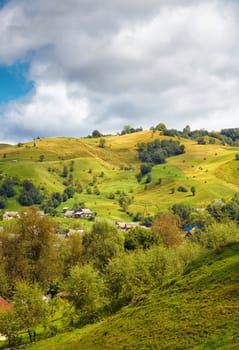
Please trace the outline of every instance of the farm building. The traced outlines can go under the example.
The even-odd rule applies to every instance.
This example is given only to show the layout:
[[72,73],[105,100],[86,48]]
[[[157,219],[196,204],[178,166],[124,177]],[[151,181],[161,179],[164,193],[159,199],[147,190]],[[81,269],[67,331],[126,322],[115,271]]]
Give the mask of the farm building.
[[19,213],[14,211],[9,211],[11,212],[5,212],[3,215],[3,219],[8,220],[14,219],[15,218],[19,218],[20,216],[20,214]]
[[64,213],[64,216],[68,218],[82,218],[91,217],[93,216],[93,212],[91,210],[87,208],[84,208],[79,211],[70,210],[66,210]]
[[10,308],[10,304],[2,297],[0,295],[0,312],[2,311]]

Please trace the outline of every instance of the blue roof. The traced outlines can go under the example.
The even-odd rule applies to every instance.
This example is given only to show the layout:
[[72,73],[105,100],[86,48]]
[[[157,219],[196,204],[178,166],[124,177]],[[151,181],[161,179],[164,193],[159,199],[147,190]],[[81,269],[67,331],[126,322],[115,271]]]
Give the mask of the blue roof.
[[184,231],[188,232],[192,230],[193,229],[199,229],[202,227],[198,224],[194,224],[196,225],[189,225],[184,228]]

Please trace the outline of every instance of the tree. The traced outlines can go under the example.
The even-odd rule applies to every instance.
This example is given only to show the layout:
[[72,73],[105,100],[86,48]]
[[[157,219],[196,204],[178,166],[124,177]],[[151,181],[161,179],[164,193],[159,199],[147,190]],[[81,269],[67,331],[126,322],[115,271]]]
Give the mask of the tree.
[[138,156],[140,161],[144,162],[156,164],[160,164],[165,162],[166,158],[169,157],[181,154],[185,152],[185,148],[184,145],[179,143],[179,141],[169,140],[165,139],[161,141],[160,142],[160,138],[146,144],[144,143],[139,143],[138,146]]
[[128,303],[132,297],[132,279],[134,272],[134,266],[133,255],[124,253],[111,259],[106,269],[105,280],[107,291],[111,300],[112,307],[115,308],[120,307]]
[[15,313],[20,322],[21,329],[27,331],[29,338],[30,342],[35,341],[36,339],[36,328],[41,324],[45,324],[47,320],[47,305],[43,298],[43,292],[37,284],[30,285],[25,282],[17,282],[16,289],[13,299]]
[[99,195],[100,195],[100,191],[98,187],[96,185],[94,188],[94,194]]
[[179,192],[188,192],[188,189],[185,187],[181,185],[177,188],[178,193]]
[[238,153],[236,154],[235,155],[235,160],[239,160],[239,153]]
[[116,229],[115,225],[112,224],[105,220],[100,221],[96,221],[93,225],[91,231],[83,236],[83,257],[84,261],[89,263],[92,262],[93,266],[102,271],[108,263],[109,259],[119,254],[123,249],[123,240],[124,242],[123,234]]
[[99,141],[99,147],[101,148],[105,148],[106,140],[103,138],[102,137]]
[[232,221],[228,221],[224,222],[215,222],[209,225],[203,230],[201,230],[197,233],[196,238],[200,243],[202,246],[211,249],[215,249],[224,247],[225,244],[232,242],[239,242],[238,224],[236,222]]
[[5,197],[1,196],[0,197],[0,209],[5,209],[7,206],[7,201]]
[[121,131],[122,136],[124,134],[128,134],[132,133],[132,129],[134,129],[129,125],[125,125],[123,128],[122,133]]
[[198,144],[202,145],[206,144],[205,138],[203,137],[198,137],[197,140]]
[[66,165],[64,165],[63,170],[60,176],[64,178],[66,178],[68,175],[68,169]]
[[177,220],[171,215],[167,213],[164,213],[156,217],[152,225],[152,231],[158,233],[163,243],[167,248],[171,247],[175,247],[181,244],[183,239],[182,232],[179,228],[178,225]]
[[38,188],[35,187],[33,183],[32,184],[29,180],[25,180],[22,185],[23,185],[23,189],[18,199],[21,205],[28,206],[30,206],[34,204],[41,204],[43,197],[40,192]]
[[207,207],[207,210],[211,215],[214,218],[218,221],[221,221],[225,216],[225,215],[222,210],[225,204],[225,201],[222,199],[218,199],[220,200],[215,200],[210,203]]
[[122,209],[122,210],[126,212],[128,207],[132,202],[132,200],[129,196],[124,193],[121,193],[121,194],[118,201],[120,206]]
[[73,198],[75,192],[75,188],[74,190],[73,186],[68,186],[68,187],[64,189],[63,195],[63,199],[67,198],[65,199],[67,200],[69,198]]
[[192,195],[195,196],[196,190],[195,186],[192,186],[190,190],[191,190]]
[[222,207],[222,211],[225,215],[225,217],[229,218],[229,219],[237,221],[239,220],[239,205],[236,201],[232,200],[231,200]]
[[179,204],[174,204],[172,207],[172,211],[175,216],[177,216],[180,222],[180,226],[183,227],[188,224],[190,223],[190,216],[191,214],[194,210],[192,206],[186,203],[177,203]]
[[2,253],[6,266],[6,273],[11,284],[14,284],[17,280],[22,279],[31,282],[38,282],[43,286],[47,286],[50,281],[56,277],[59,271],[59,265],[56,238],[56,223],[48,216],[42,218],[35,208],[30,208],[22,214],[15,226],[10,228],[14,232],[14,236],[10,236],[7,232],[1,236],[1,244],[5,247]]
[[69,295],[69,299],[73,304],[76,310],[80,313],[81,319],[85,322],[91,321],[95,318],[96,314],[97,308],[101,305],[102,301],[103,284],[99,274],[92,266],[87,264],[83,266],[75,266],[70,270],[70,274],[66,282],[65,288]]
[[142,176],[143,176],[151,172],[152,168],[153,167],[149,164],[141,164],[140,168],[140,172]]
[[[0,269],[0,295],[7,295],[8,289],[8,281],[5,269],[5,263],[1,249],[0,250],[0,262],[1,260]],[[1,331],[0,333],[1,335]]]
[[54,209],[55,208],[60,205],[60,204],[62,201],[62,196],[60,192],[54,192],[53,194],[52,192],[51,198]]
[[92,137],[97,138],[102,136],[102,135],[98,130],[94,130],[92,133]]
[[18,334],[20,330],[20,325],[19,320],[14,310],[10,309],[11,310],[7,310],[1,311],[0,316],[0,334],[6,337],[8,341],[8,346],[11,347],[17,345],[18,339]]
[[185,125],[187,126],[183,129],[183,132],[184,136],[188,136],[188,135],[191,131],[191,129],[189,125]]
[[0,195],[6,197],[11,198],[9,197],[14,197],[16,193],[16,192],[13,187],[13,181],[9,178],[7,178],[2,184],[0,188]]
[[83,262],[82,255],[82,248],[83,250],[82,243],[82,234],[74,233],[76,234],[70,234],[68,238],[60,242],[60,249],[59,247],[60,254],[60,258],[62,262],[63,266],[63,274],[65,277],[69,275],[69,272],[71,268],[82,263]]
[[213,222],[214,220],[214,219],[209,213],[207,210],[200,210],[198,211],[193,211],[190,215],[190,224],[193,225],[198,225],[201,229],[207,226]]
[[152,245],[159,244],[160,240],[159,235],[152,232],[152,230],[141,227],[135,227],[126,232],[125,237],[124,246],[126,250],[147,249],[151,247]]
[[163,131],[167,130],[166,125],[163,123],[158,123],[160,124],[156,125],[155,130],[162,131]]
[[148,174],[146,179],[145,182],[147,184],[151,182],[152,182],[152,175],[150,174]]

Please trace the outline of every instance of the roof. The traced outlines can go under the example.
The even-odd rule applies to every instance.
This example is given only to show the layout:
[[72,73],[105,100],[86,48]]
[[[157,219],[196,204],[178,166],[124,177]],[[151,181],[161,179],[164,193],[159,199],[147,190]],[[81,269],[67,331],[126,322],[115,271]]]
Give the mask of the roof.
[[81,211],[82,213],[87,214],[92,214],[92,211],[90,209],[86,208],[82,208]]
[[194,229],[199,229],[202,227],[198,224],[194,224],[196,225],[189,225],[184,228],[184,231],[188,232]]
[[67,210],[64,214],[65,217],[72,217],[74,214],[74,210]]
[[0,311],[2,309],[6,309],[10,308],[10,304],[2,297],[0,295]]

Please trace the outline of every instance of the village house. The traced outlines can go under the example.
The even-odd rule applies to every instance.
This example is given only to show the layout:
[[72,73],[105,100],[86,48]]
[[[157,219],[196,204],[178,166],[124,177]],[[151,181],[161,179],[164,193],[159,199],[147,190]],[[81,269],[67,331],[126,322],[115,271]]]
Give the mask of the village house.
[[128,223],[120,222],[116,222],[116,227],[119,229],[126,231],[133,228],[140,226],[138,223]]
[[[89,209],[88,208],[84,208],[79,211],[69,210],[65,208],[63,210],[64,213],[64,217],[69,218],[84,218],[91,217],[93,216],[93,212]],[[65,209],[67,210],[64,210]]]
[[75,211],[73,210],[66,210],[64,213],[64,217],[69,218],[73,218],[74,216]]
[[91,210],[87,208],[84,208],[79,211],[75,213],[78,215],[76,217],[84,218],[85,217],[89,217],[93,216],[93,212]]
[[10,304],[1,296],[0,297],[0,312],[6,310],[10,308]]
[[[9,309],[10,308],[10,304],[1,296],[0,297],[0,313],[5,311]],[[6,340],[6,336],[4,336],[0,334],[0,339],[1,341]]]
[[8,220],[14,219],[16,218],[20,218],[20,216],[19,212],[15,211],[11,211],[9,212],[5,212],[3,215],[3,219]]

